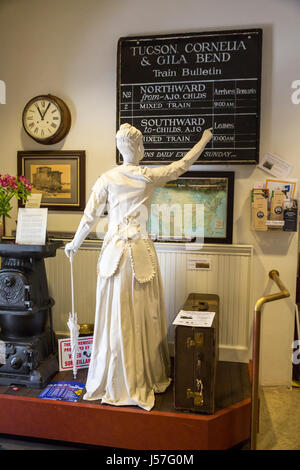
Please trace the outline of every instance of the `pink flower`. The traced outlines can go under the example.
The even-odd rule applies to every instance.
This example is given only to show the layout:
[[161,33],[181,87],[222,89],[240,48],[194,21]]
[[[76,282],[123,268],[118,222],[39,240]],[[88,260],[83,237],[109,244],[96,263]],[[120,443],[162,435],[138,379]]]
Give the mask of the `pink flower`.
[[14,195],[18,199],[23,199],[21,200],[26,201],[32,189],[32,185],[23,175],[17,178],[8,174],[4,175],[0,174],[0,215],[4,215],[10,217],[9,213],[12,208],[10,201]]
[[20,182],[25,183],[25,184],[30,182],[24,177],[26,176],[20,175],[22,176],[18,176],[20,177],[18,178]]
[[4,180],[6,187],[8,187],[13,190],[19,189],[18,188],[16,177],[8,175],[5,175]]

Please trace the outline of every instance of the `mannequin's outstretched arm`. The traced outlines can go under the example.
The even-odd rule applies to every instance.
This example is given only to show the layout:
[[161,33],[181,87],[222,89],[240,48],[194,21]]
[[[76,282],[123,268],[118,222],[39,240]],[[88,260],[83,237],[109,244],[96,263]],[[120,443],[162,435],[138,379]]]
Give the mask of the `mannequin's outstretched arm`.
[[105,208],[107,197],[107,192],[105,186],[100,178],[99,178],[93,188],[89,199],[85,209],[84,214],[79,224],[78,228],[72,241],[65,246],[65,254],[69,257],[75,254],[81,245],[84,240],[88,235],[96,224],[99,218],[103,213]]
[[147,168],[147,175],[149,170],[149,175],[153,182],[158,186],[163,185],[169,181],[177,179],[180,175],[186,172],[189,168],[198,158],[204,149],[207,144],[211,139],[213,135],[210,129],[206,129],[203,133],[201,140],[190,150],[187,153],[183,158],[175,162],[165,166],[161,166],[156,168],[151,169]]

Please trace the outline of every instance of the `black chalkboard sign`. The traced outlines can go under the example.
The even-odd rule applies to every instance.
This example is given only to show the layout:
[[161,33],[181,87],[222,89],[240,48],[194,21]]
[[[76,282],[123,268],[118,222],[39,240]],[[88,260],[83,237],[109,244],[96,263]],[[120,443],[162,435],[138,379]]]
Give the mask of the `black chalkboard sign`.
[[[212,127],[214,136],[196,163],[213,163],[258,164],[260,116],[261,64],[262,29],[249,29],[249,30],[163,35],[148,37],[127,37],[119,39],[118,46],[117,121],[117,129],[123,123],[128,122],[140,130],[144,137],[145,154],[142,163],[148,164],[167,163],[180,159],[200,138],[204,129]],[[117,151],[117,163],[122,163],[122,158]]]

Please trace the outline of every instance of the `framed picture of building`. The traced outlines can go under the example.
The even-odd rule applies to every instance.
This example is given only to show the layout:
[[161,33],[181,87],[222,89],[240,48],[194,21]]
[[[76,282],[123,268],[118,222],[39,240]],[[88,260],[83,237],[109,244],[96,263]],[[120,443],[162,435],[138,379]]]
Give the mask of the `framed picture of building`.
[[[85,206],[85,151],[74,151],[69,150],[65,151],[18,151],[18,176],[23,175],[32,183],[33,187],[32,193],[42,193],[41,207],[46,207],[50,210],[83,211]],[[20,206],[24,205],[24,201],[19,201]]]

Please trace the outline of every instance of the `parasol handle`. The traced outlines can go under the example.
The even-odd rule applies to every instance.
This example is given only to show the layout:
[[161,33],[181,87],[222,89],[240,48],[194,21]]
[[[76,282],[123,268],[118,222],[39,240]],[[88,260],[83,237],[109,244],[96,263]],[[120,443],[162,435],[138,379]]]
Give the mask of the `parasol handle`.
[[70,263],[71,281],[71,290],[72,308],[72,316],[74,316],[74,288],[73,271],[73,254],[71,254],[70,257]]

